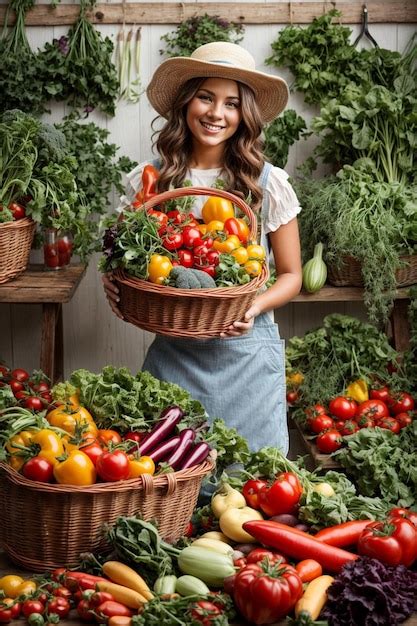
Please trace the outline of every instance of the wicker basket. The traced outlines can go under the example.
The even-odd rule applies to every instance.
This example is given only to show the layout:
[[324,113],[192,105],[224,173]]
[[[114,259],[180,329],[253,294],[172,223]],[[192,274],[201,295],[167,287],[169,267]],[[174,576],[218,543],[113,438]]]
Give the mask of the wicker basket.
[[[155,284],[132,276],[120,269],[113,272],[120,291],[120,301],[118,305],[125,319],[139,328],[160,334],[179,337],[208,338],[217,336],[236,320],[241,319],[253,301],[258,291],[264,284],[268,277],[267,263],[263,263],[262,273],[244,285],[206,289],[183,289]],[[207,188],[188,187],[168,191],[157,195],[145,204],[143,208],[148,209],[175,198],[194,195],[215,195],[229,200],[244,212],[249,219],[250,239],[257,240],[257,218],[249,206],[240,198],[226,191]]]
[[7,222],[0,225],[0,283],[6,282],[14,278],[23,272],[27,266],[31,247],[35,229],[35,222],[29,218],[24,218],[20,220]]
[[62,566],[72,567],[78,565],[80,552],[106,552],[107,546],[101,529],[104,523],[114,523],[119,516],[139,515],[146,520],[156,520],[161,536],[169,542],[175,542],[183,535],[196,504],[202,479],[213,469],[214,463],[209,459],[199,465],[180,471],[157,476],[143,475],[139,478],[113,483],[98,483],[88,487],[79,487],[67,485],[49,484],[28,480],[5,463],[0,463],[0,510],[1,522],[0,531],[1,547],[13,562],[31,571],[40,572]]
[[[339,266],[331,264],[328,265],[328,283],[334,286],[341,287],[346,286],[363,287],[364,283],[361,270],[361,265],[359,261],[353,257],[345,255],[342,258],[342,262]],[[417,283],[417,255],[400,256],[400,259],[405,265],[396,271],[396,281],[397,287],[405,287]]]

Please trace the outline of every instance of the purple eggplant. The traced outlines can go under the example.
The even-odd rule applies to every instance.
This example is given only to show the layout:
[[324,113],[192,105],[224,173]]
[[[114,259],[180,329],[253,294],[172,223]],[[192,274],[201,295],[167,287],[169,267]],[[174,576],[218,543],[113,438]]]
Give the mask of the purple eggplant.
[[194,430],[190,429],[184,429],[180,434],[180,441],[178,445],[172,454],[164,461],[174,469],[178,469],[181,465],[181,460],[189,450],[192,445],[196,435]]
[[200,442],[193,447],[183,459],[181,462],[181,469],[186,469],[193,466],[197,465],[203,462],[207,457],[211,451],[211,447],[205,442]]
[[180,436],[175,436],[170,438],[158,445],[150,452],[148,456],[150,456],[156,464],[172,453],[174,452],[180,442]]
[[140,455],[148,455],[158,444],[167,439],[183,416],[184,414],[183,410],[177,406],[166,407],[160,415],[158,422],[144,440],[140,444]]

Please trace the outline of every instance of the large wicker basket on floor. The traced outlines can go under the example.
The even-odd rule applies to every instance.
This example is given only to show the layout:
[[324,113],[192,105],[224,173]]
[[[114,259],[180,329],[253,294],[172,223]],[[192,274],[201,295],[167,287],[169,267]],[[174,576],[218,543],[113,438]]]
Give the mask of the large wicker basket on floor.
[[[363,287],[364,285],[360,262],[353,257],[345,255],[342,258],[340,266],[335,264],[328,264],[328,283],[337,287],[348,286]],[[400,256],[401,262],[404,262],[404,267],[399,268],[396,272],[396,279],[397,287],[405,287],[417,283],[417,255]]]
[[27,266],[31,247],[35,229],[35,222],[29,218],[24,218],[20,220],[7,222],[0,224],[0,283],[6,282],[14,278],[23,272]]
[[[267,264],[263,263],[262,273],[244,285],[203,289],[181,289],[152,283],[132,276],[120,269],[116,270],[114,275],[120,291],[119,307],[125,319],[138,327],[155,333],[179,337],[211,338],[217,336],[236,320],[241,319],[253,301],[258,291],[264,284],[268,277]],[[144,205],[145,210],[160,205],[169,200],[186,196],[217,196],[229,200],[249,218],[250,239],[257,240],[257,218],[251,208],[240,198],[231,193],[217,189],[189,187],[171,190],[157,195]]]
[[0,545],[12,561],[28,570],[40,572],[60,566],[72,567],[78,565],[80,553],[106,551],[106,544],[102,530],[105,523],[112,523],[120,516],[139,515],[146,520],[156,520],[161,536],[169,542],[175,542],[183,535],[197,502],[198,495],[203,477],[212,471],[214,463],[209,459],[199,465],[184,470],[157,476],[143,475],[139,478],[112,483],[98,483],[88,487],[79,487],[67,485],[49,484],[28,480],[5,463],[0,463]]

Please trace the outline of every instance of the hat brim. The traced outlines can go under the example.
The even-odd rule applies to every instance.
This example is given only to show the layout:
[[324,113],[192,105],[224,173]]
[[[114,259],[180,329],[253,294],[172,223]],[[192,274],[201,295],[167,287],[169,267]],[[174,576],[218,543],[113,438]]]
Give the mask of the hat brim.
[[276,118],[284,109],[288,101],[289,91],[287,84],[282,78],[254,70],[247,70],[233,65],[227,66],[223,64],[203,61],[186,57],[173,57],[163,62],[156,70],[147,88],[147,97],[154,108],[161,116],[166,117],[171,109],[180,88],[184,83],[190,79],[199,77],[206,78],[216,77],[234,80],[245,84],[254,91],[257,104],[264,122],[269,122]]

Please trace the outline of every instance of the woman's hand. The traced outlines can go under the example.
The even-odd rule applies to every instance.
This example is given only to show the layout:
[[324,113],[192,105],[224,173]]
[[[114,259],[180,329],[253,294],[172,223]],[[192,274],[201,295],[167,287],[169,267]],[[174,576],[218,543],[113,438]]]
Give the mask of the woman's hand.
[[117,305],[120,300],[118,287],[114,283],[113,273],[109,273],[103,274],[102,279],[103,284],[106,296],[112,310],[118,318],[122,320],[124,319]]
[[254,324],[255,317],[257,317],[261,312],[260,308],[255,301],[252,305],[246,312],[243,320],[237,321],[230,325],[226,331],[220,334],[220,338],[235,337],[240,336],[248,333],[252,328]]

